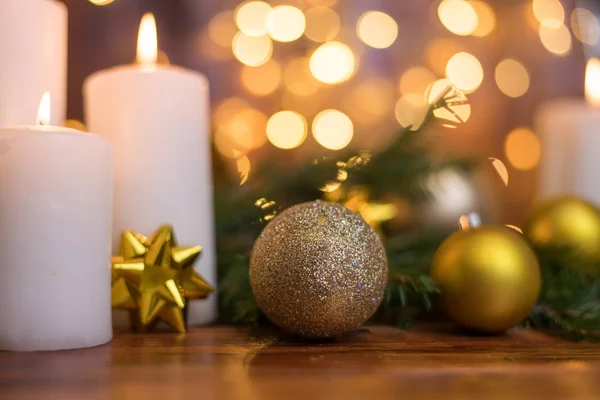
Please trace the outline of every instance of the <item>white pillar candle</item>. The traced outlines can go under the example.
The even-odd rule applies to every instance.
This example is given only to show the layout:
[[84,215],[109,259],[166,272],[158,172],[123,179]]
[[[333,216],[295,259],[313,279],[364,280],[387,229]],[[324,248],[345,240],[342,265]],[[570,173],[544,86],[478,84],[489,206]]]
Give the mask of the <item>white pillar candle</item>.
[[540,187],[539,194],[541,198],[555,197],[561,195],[570,194],[582,197],[600,205],[600,61],[591,58],[586,71],[586,100],[570,98],[560,99],[544,104],[535,115],[535,128],[540,137],[542,145],[542,158],[540,166]]
[[108,342],[112,337],[111,312],[111,282],[110,259],[113,179],[113,157],[111,144],[99,136],[65,128],[46,126],[0,127],[0,350],[28,351],[69,349],[94,346]]
[[[142,21],[138,43],[138,58],[140,65],[122,66],[95,73],[84,82],[85,113],[88,127],[111,141],[115,148],[115,194],[113,244],[114,251],[118,251],[122,231],[131,228],[144,234],[151,234],[159,225],[167,223],[172,225],[178,241],[181,245],[203,245],[203,251],[194,268],[212,285],[216,284],[214,219],[209,126],[209,89],[207,79],[199,73],[178,67],[156,65],[156,28],[153,17],[146,15]],[[192,301],[189,305],[188,324],[193,325],[208,323],[216,319],[216,295],[212,294],[207,300]]]
[[0,126],[13,125],[26,125],[32,123],[31,116],[36,116],[38,101],[47,90],[52,94],[52,107],[53,113],[50,123],[58,125],[64,121],[66,113],[67,32],[67,9],[65,5],[55,0],[0,0]]

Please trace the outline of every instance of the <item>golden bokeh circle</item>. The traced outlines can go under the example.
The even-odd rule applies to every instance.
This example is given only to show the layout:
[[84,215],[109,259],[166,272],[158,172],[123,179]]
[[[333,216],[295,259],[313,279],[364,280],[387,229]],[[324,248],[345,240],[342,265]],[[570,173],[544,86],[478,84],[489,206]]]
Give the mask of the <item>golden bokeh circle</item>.
[[241,71],[241,82],[245,89],[252,94],[258,96],[265,96],[270,94],[278,88],[281,82],[281,68],[278,62],[272,59],[266,63],[257,67],[252,67],[244,65]]
[[263,36],[255,37],[246,35],[242,32],[238,32],[233,39],[232,48],[235,57],[243,64],[256,67],[264,64],[270,60],[273,50],[272,40],[267,36]]
[[340,18],[336,11],[331,8],[320,6],[310,8],[306,12],[306,23],[305,36],[311,40],[320,43],[333,40],[339,32],[341,24]]
[[498,64],[495,70],[495,80],[498,87],[504,94],[510,97],[515,98],[523,96],[528,91],[530,83],[529,73],[525,67],[519,62],[513,59],[505,59]]
[[451,57],[446,67],[446,75],[452,84],[465,93],[473,93],[482,83],[484,74],[483,69],[478,59],[470,53],[460,52]]
[[539,138],[528,128],[521,127],[510,132],[505,141],[505,153],[508,160],[513,167],[519,170],[531,170],[537,166],[541,157],[541,147]]
[[395,20],[387,14],[379,11],[366,11],[359,19],[357,25],[357,33],[360,39],[367,45],[378,49],[382,49],[390,47],[395,41],[398,35],[398,26]]
[[334,41],[325,43],[317,48],[310,57],[310,70],[315,78],[324,83],[331,84],[335,84],[343,82],[349,79],[354,74],[356,63],[354,54],[348,46],[342,43]]
[[276,147],[283,149],[292,149],[297,147],[303,143],[307,135],[307,122],[303,116],[293,111],[280,111],[270,117],[266,127],[267,137],[270,142]]
[[352,121],[347,115],[338,110],[332,109],[321,111],[314,119],[312,125],[312,132],[315,139],[319,144],[325,148],[332,150],[340,150],[346,147],[351,141],[353,137],[354,129]]

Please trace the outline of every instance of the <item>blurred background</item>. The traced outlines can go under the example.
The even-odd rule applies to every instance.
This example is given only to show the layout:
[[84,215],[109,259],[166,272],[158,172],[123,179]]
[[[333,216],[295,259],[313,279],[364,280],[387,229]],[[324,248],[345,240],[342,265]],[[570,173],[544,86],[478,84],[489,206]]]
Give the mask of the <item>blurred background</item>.
[[437,151],[499,160],[505,165],[511,184],[504,185],[491,164],[474,183],[450,174],[441,185],[442,210],[429,216],[433,221],[484,208],[489,218],[518,226],[537,197],[537,169],[543,153],[532,122],[536,107],[558,97],[583,97],[586,61],[599,52],[600,27],[597,17],[600,5],[597,1],[553,0],[272,0],[266,1],[198,0],[64,0],[69,9],[68,115],[72,124],[84,120],[81,91],[83,80],[94,71],[134,61],[139,20],[146,11],[156,14],[161,62],[199,70],[210,79],[213,131],[216,153],[233,170],[241,170],[243,182],[254,164],[267,157],[281,159],[281,168],[293,169],[299,164],[324,155],[334,157],[344,149],[373,150],[384,147],[402,127],[419,126],[427,107],[426,95],[439,79],[447,79],[467,94],[468,102],[456,111],[464,123],[439,133],[434,144]]

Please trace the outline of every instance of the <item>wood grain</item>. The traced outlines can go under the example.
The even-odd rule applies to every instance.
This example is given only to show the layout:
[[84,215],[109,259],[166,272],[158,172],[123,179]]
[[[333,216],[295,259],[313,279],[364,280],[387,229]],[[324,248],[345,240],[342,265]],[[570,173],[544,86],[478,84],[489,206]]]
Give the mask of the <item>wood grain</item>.
[[225,399],[261,400],[282,399],[419,399],[490,399],[583,399],[600,399],[600,346],[587,343],[570,343],[529,330],[514,330],[502,336],[472,336],[445,328],[423,328],[408,332],[388,327],[368,327],[339,340],[328,342],[302,342],[279,336],[274,330],[260,331],[242,328],[216,326],[194,329],[188,335],[118,333],[111,344],[90,349],[49,353],[0,353],[0,398],[5,399]]

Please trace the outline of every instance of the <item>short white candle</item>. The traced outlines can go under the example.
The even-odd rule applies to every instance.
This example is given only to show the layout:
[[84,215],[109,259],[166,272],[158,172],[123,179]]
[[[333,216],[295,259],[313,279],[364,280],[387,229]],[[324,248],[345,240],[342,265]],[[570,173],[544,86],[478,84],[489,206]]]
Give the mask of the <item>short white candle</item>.
[[[212,285],[216,285],[215,242],[209,124],[209,89],[207,79],[199,73],[178,67],[156,65],[157,49],[156,26],[152,15],[146,15],[142,20],[138,42],[138,65],[122,66],[98,72],[89,77],[84,85],[85,115],[89,128],[110,140],[115,146],[115,192],[113,250],[118,252],[121,233],[126,229],[131,228],[144,234],[151,234],[159,225],[167,223],[173,226],[178,242],[183,245],[203,245],[203,251],[194,268]],[[191,326],[213,321],[216,316],[216,295],[212,294],[207,300],[194,301],[189,304],[188,322]]]
[[13,125],[26,125],[32,123],[31,117],[36,115],[39,100],[44,92],[49,91],[52,95],[52,107],[53,113],[50,123],[58,125],[65,119],[66,111],[67,38],[67,9],[65,5],[55,0],[0,0],[0,126]]
[[64,128],[47,126],[0,127],[0,350],[28,351],[69,349],[94,346],[108,342],[112,338],[110,270],[113,169],[113,154],[111,144],[100,136]]
[[541,198],[545,198],[568,194],[576,195],[600,204],[600,63],[597,59],[590,59],[586,71],[586,99],[566,98],[560,99],[544,104],[535,115],[535,129],[539,134],[542,145],[542,158],[540,166],[540,187],[539,194]]

